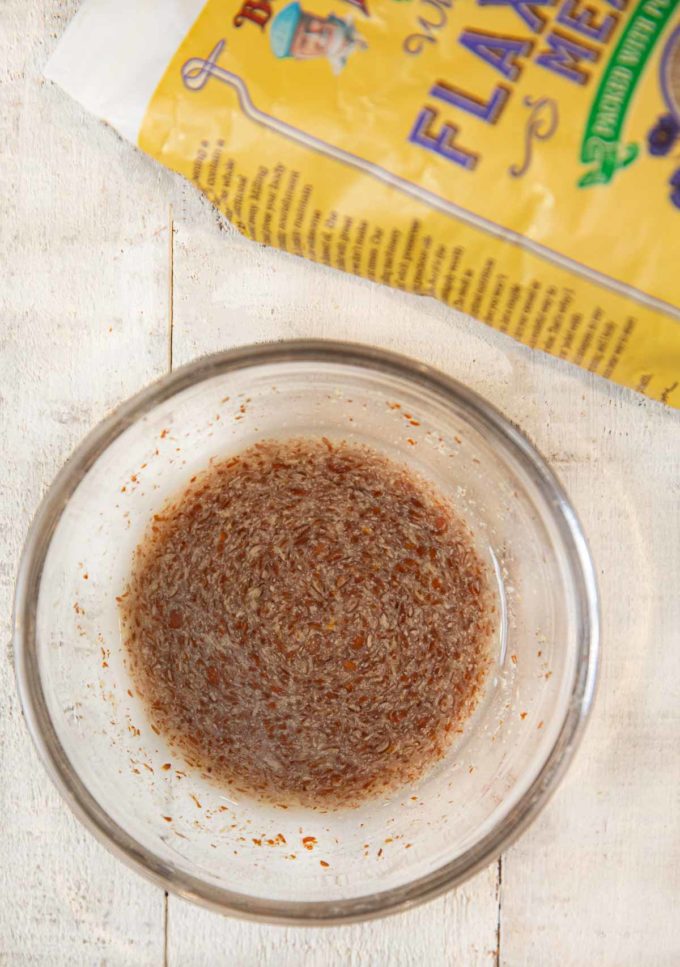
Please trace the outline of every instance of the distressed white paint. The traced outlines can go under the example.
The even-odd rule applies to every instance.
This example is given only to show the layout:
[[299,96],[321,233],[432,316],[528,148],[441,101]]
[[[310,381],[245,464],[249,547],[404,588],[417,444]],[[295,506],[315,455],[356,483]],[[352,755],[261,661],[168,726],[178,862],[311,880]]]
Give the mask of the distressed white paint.
[[164,895],[125,869],[87,834],[69,813],[39,765],[18,709],[9,644],[11,604],[16,563],[30,518],[49,481],[83,435],[115,404],[167,368],[168,244],[167,203],[156,173],[107,130],[86,120],[80,110],[40,79],[39,70],[50,47],[75,5],[5,0],[0,9],[0,275],[0,636],[4,653],[0,669],[0,964],[94,965],[103,963],[141,965],[160,963],[164,934]]
[[[0,812],[4,842],[0,857],[0,963],[216,965],[298,967],[443,965],[674,965],[680,962],[680,942],[673,924],[680,890],[680,595],[680,415],[518,345],[428,300],[412,298],[274,253],[235,237],[192,190],[145,159],[39,78],[39,70],[76,3],[6,0],[0,11],[0,265],[0,522],[0,634],[8,641],[13,574],[26,527],[40,496],[71,448],[113,405],[158,374],[201,353],[251,341],[308,335],[363,340],[406,352],[439,366],[483,393],[526,430],[563,477],[589,534],[601,582],[604,625],[604,664],[596,712],[577,760],[557,795],[531,830],[503,857],[500,896],[500,951],[496,946],[499,905],[495,864],[451,895],[400,916],[366,925],[312,930],[259,926],[220,918],[171,897],[166,909],[163,894],[117,863],[74,822],[37,763],[18,711],[9,656],[0,668]],[[170,254],[168,204],[175,220]]]

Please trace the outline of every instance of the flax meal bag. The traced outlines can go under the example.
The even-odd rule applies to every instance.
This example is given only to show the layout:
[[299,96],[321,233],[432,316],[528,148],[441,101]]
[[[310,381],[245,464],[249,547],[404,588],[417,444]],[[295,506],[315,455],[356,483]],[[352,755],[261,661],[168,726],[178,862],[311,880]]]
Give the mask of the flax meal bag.
[[541,349],[680,408],[680,0],[291,0],[86,0],[49,63],[46,75],[149,154],[191,180],[247,237],[410,292],[432,295],[537,349]]

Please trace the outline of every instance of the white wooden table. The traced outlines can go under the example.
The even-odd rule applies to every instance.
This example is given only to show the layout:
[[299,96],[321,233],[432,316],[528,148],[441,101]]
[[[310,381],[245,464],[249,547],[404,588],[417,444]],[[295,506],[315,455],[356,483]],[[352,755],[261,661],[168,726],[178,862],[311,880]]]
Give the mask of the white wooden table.
[[525,429],[560,474],[583,520],[598,568],[603,608],[603,665],[596,711],[576,762],[554,799],[530,831],[503,858],[455,893],[404,915],[366,925],[326,929],[296,929],[245,924],[205,912],[156,889],[118,863],[78,825],[51,786],[34,754],[17,705],[9,645],[0,668],[0,824],[0,964],[90,965],[94,964],[265,967],[536,965],[680,965],[680,754],[680,415],[527,349],[429,300],[408,297],[246,242],[232,233],[194,190],[144,157],[42,79],[40,70],[77,3],[42,0],[4,0],[0,10],[0,516],[0,583],[2,640],[8,643],[15,567],[30,518],[56,470],[82,436],[116,404],[151,380],[200,354],[246,342],[310,335],[352,339],[384,345],[433,363],[480,391]]

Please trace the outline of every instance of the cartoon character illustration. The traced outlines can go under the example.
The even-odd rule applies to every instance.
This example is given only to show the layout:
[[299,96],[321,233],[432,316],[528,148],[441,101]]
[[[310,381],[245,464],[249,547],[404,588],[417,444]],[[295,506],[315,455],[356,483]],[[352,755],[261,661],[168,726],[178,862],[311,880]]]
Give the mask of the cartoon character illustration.
[[271,48],[276,57],[304,60],[326,57],[329,61],[334,74],[339,74],[346,64],[349,57],[354,51],[367,49],[367,43],[357,32],[350,18],[343,19],[331,14],[326,18],[303,10],[299,2],[294,0],[279,12],[272,22],[270,36]]

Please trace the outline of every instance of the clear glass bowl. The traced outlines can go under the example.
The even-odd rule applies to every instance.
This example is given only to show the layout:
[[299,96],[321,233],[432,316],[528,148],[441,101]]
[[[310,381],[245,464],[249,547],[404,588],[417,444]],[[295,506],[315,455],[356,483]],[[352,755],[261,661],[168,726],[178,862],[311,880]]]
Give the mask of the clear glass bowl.
[[[595,577],[583,533],[561,486],[525,437],[483,399],[440,373],[411,360],[357,345],[302,341],[243,348],[198,360],[156,383],[125,404],[88,436],[55,480],[36,516],[23,553],[16,591],[15,636],[18,687],[30,732],[51,777],[80,820],[118,856],[168,890],[222,911],[269,921],[320,924],[361,919],[402,909],[451,888],[490,862],[526,827],[546,801],[573,754],[592,700],[597,667],[598,621]],[[124,590],[133,551],[154,511],[213,457],[225,457],[262,439],[306,434],[362,441],[413,467],[436,483],[468,521],[496,579],[501,613],[494,666],[478,709],[443,761],[414,786],[356,809],[323,813],[298,807],[285,809],[231,795],[185,767],[152,729],[128,678],[115,598]]]

